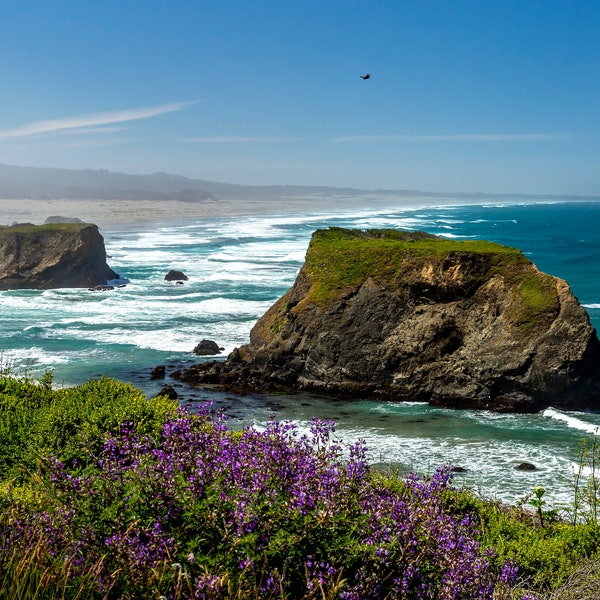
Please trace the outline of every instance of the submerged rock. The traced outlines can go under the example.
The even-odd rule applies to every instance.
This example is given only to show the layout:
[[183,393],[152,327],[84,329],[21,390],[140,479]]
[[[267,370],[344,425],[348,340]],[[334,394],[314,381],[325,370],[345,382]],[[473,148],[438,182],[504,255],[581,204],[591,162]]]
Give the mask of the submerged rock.
[[160,365],[155,367],[152,371],[150,375],[150,379],[153,380],[160,379],[164,379],[166,375],[166,369],[165,365]]
[[178,398],[178,394],[176,390],[169,384],[165,384],[161,389],[158,394],[160,396],[165,396],[170,399],[174,399],[173,400]]
[[515,467],[516,470],[523,471],[537,471],[538,469],[534,464],[527,462],[522,462]]
[[87,289],[90,291],[111,291],[115,289],[115,287],[111,285],[97,285],[97,286],[90,288]]
[[564,281],[543,273],[518,250],[485,241],[448,240],[424,233],[389,230],[358,231],[335,228],[314,232],[303,266],[292,288],[270,308],[251,330],[250,343],[235,350],[225,362],[210,362],[181,371],[180,378],[194,384],[216,384],[232,390],[306,390],[350,398],[363,397],[392,400],[419,400],[446,407],[531,412],[551,405],[565,409],[600,408],[600,343],[587,315]]
[[108,281],[120,277],[108,266],[103,237],[95,224],[60,223],[38,226],[30,224],[19,224],[8,227],[0,227],[0,290],[15,289],[47,289],[71,287],[92,288],[106,285]]

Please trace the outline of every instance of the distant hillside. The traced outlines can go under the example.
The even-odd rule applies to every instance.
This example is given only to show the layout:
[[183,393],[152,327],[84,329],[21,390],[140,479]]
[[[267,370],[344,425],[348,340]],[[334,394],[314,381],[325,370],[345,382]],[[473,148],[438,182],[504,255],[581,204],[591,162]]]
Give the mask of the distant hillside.
[[329,198],[334,197],[365,197],[373,194],[379,197],[402,198],[455,198],[465,200],[480,200],[491,199],[518,200],[522,199],[559,200],[592,199],[588,197],[572,196],[536,196],[520,194],[502,195],[483,193],[440,193],[401,189],[396,190],[384,189],[371,190],[320,186],[277,185],[263,186],[251,186],[195,179],[164,173],[156,173],[149,175],[133,175],[105,170],[83,170],[25,167],[0,164],[0,199],[78,199],[175,200],[193,202],[208,200],[229,199],[234,200],[247,199],[274,200],[297,197]]
[[[0,198],[63,199],[111,199],[180,200],[193,202],[206,199],[278,199],[289,197],[324,196],[363,196],[369,191],[350,188],[340,188],[320,186],[301,186],[285,185],[263,186],[250,186],[195,179],[164,173],[156,173],[149,175],[133,175],[102,170],[78,170],[11,166],[0,163]],[[430,194],[405,190],[381,192],[393,195],[413,196]]]

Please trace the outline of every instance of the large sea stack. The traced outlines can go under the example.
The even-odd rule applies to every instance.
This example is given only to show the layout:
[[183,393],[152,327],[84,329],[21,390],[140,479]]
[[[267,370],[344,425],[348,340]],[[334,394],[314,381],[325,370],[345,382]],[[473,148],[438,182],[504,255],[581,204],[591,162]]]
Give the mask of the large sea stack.
[[73,287],[88,287],[106,284],[107,280],[118,278],[117,274],[108,266],[103,238],[96,225],[76,223],[62,223],[37,226],[30,224],[19,224],[8,227],[0,227],[0,290],[17,289],[47,289]]
[[314,233],[303,265],[292,288],[270,308],[251,330],[250,343],[235,350],[225,362],[201,363],[179,374],[180,379],[197,384],[216,384],[235,390],[307,390],[351,398],[376,398],[384,400],[418,400],[445,407],[486,409],[496,411],[532,412],[550,406],[566,409],[600,408],[600,342],[584,308],[578,302],[565,281],[543,273],[517,249],[483,241],[455,241],[419,232],[388,230],[361,231],[332,228]]

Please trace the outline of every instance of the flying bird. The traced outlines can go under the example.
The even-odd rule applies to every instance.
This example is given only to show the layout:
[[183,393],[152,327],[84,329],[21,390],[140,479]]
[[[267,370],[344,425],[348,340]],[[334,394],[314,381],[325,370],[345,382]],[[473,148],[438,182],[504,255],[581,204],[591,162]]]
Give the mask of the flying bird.
[[360,77],[364,80],[370,79],[370,77],[371,77],[369,73],[368,73],[364,75],[360,75]]

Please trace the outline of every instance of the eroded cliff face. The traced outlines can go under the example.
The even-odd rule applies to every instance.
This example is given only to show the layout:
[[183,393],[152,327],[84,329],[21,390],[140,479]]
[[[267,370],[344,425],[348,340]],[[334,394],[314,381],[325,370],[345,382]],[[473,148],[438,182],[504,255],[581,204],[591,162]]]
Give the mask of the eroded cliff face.
[[586,313],[564,281],[540,272],[520,251],[487,242],[446,240],[425,234],[380,230],[366,232],[332,229],[315,232],[305,262],[292,288],[257,322],[250,335],[250,343],[234,351],[225,362],[197,365],[180,374],[181,379],[194,383],[214,383],[238,390],[302,389],[350,397],[367,397],[394,400],[423,400],[439,406],[525,412],[552,406],[568,409],[600,408],[600,343]]
[[68,224],[62,223],[37,226],[30,224],[21,224],[8,227],[0,227],[0,290],[17,289],[47,289],[71,287],[87,287],[105,284],[107,280],[119,277],[108,265],[103,238],[95,225],[87,224]]

